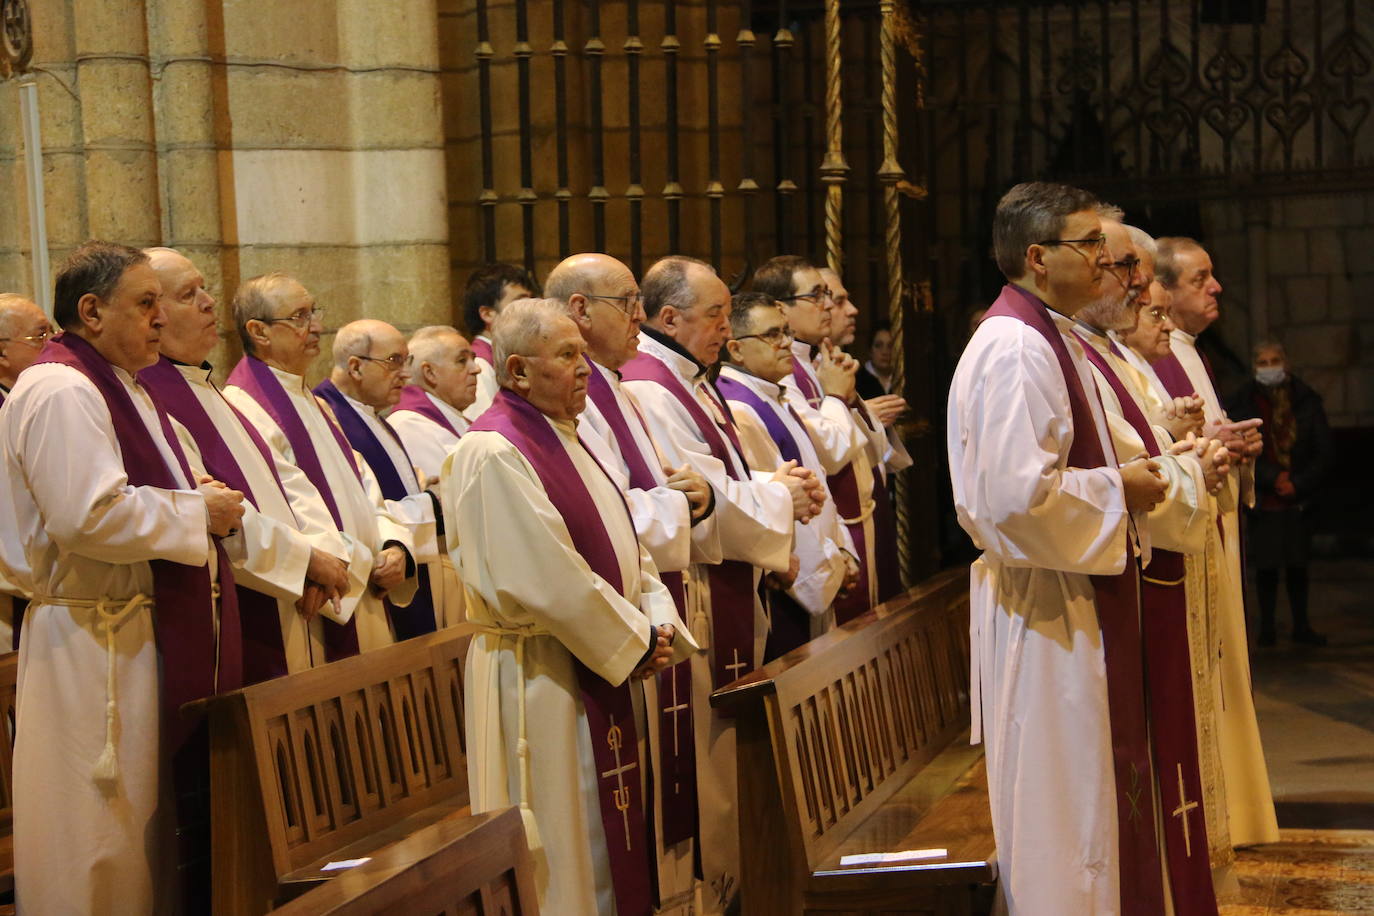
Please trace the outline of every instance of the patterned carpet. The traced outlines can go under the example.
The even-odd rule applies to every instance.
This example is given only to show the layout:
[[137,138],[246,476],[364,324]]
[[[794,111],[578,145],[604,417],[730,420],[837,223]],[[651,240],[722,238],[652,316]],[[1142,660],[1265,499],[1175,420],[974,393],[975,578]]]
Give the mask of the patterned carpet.
[[1241,889],[1239,901],[1221,907],[1221,916],[1331,916],[1336,913],[1357,916],[1374,916],[1374,830],[1304,830],[1282,830],[1280,843],[1239,851],[1237,869]]

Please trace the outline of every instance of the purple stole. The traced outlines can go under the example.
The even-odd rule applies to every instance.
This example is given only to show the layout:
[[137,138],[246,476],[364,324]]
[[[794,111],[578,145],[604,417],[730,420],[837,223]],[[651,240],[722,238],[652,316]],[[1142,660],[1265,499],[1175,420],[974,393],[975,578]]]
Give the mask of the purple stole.
[[[753,670],[754,602],[757,596],[753,565],[738,560],[726,560],[708,567],[712,609],[711,657],[714,688],[719,689]],[[641,352],[622,367],[622,377],[627,380],[642,380],[656,383],[673,395],[689,414],[712,455],[723,464],[728,475],[735,480],[743,479],[736,467],[746,466],[735,430],[728,420],[722,427],[714,421],[679,377],[659,359]],[[729,410],[721,404],[723,413]]]
[[[383,444],[346,398],[328,378],[312,389],[315,395],[329,404],[350,445],[364,458],[372,472],[385,499],[398,501],[412,495]],[[398,641],[433,632],[437,629],[428,569],[424,564],[415,564],[418,586],[413,599],[407,607],[399,608],[388,599],[383,600]],[[409,462],[409,457],[397,435],[383,419],[382,423]]]
[[492,346],[489,341],[480,337],[474,336],[471,342],[471,348],[475,356],[482,358],[490,365],[494,367]]
[[[257,508],[259,503],[246,476],[217,427],[178,368],[164,356],[155,365],[139,372],[139,380],[157,399],[170,415],[187,428],[196,442],[206,470],[217,479],[244,493],[246,499]],[[243,680],[246,685],[288,674],[277,599],[239,584],[236,588],[243,645]],[[279,489],[281,485],[270,449],[258,432],[232,405],[225,401],[257,448]]]
[[[1200,393],[1172,349],[1169,354],[1151,365],[1168,393],[1173,397],[1184,397]],[[1197,352],[1215,392],[1216,382],[1210,362],[1205,353],[1198,348]]]
[[[607,843],[617,912],[623,916],[647,916],[653,909],[651,838],[639,786],[637,729],[629,680],[614,687],[574,657],[581,695],[587,719],[596,771],[602,822]],[[622,578],[618,558],[596,504],[558,434],[540,412],[525,399],[501,389],[488,410],[472,425],[471,431],[494,431],[508,440],[533,467],[549,499],[562,518],[573,545],[595,573],[623,595],[626,585]]]
[[[1121,908],[1124,916],[1154,916],[1164,911],[1159,845],[1154,825],[1150,743],[1146,712],[1146,695],[1137,564],[1128,555],[1125,572],[1117,575],[1092,577],[1097,615],[1102,634],[1117,805]],[[1086,391],[1062,335],[1042,301],[1017,287],[1007,284],[985,317],[1005,316],[1017,319],[1041,335],[1050,346],[1059,364],[1069,398],[1074,433],[1068,456],[1068,466],[1083,469],[1115,466],[1115,456],[1105,455]]]
[[454,427],[447,417],[433,402],[427,393],[417,386],[407,385],[402,390],[401,398],[392,412],[410,411],[425,417],[443,428],[456,437],[461,437],[461,433]]
[[[666,669],[658,675],[660,739],[657,751],[658,772],[663,782],[663,821],[661,828],[665,847],[697,836],[697,794],[694,733],[691,712],[691,663],[689,659]],[[629,472],[630,486],[635,489],[652,490],[661,485],[646,462],[610,385],[589,357],[588,395],[611,429]],[[660,579],[672,595],[680,616],[686,622],[687,614],[684,577],[680,571],[659,571]],[[636,414],[633,420],[643,426],[642,419]]]
[[[327,480],[313,442],[283,386],[267,365],[253,356],[245,355],[228,377],[227,384],[243,389],[263,408],[282,431],[291,446],[295,463],[319,492],[337,528],[343,530],[342,517]],[[347,624],[325,623],[323,630],[327,660],[332,661],[358,654],[359,649],[355,622],[351,617]],[[338,445],[357,475],[357,468],[351,447],[327,412],[321,407],[321,411]]]
[[[799,447],[791,433],[772,405],[768,404],[750,387],[733,379],[722,376],[717,382],[718,387],[727,400],[739,401],[751,407],[763,423],[771,438],[778,447],[784,461],[796,461],[801,465],[801,455]],[[787,409],[800,421],[791,407],[787,404]]]
[[[180,715],[182,704],[241,686],[241,653],[238,616],[231,567],[217,537],[221,624],[217,657],[212,584],[207,564],[195,567],[164,560],[149,561],[153,577],[156,634],[162,665],[162,725],[168,747],[177,750],[197,726]],[[111,364],[82,337],[65,332],[51,339],[36,362],[66,365],[85,375],[103,396],[118,440],[130,486],[180,490],[186,487],[166,464],[157,444]],[[188,481],[196,479],[163,407],[154,396],[162,433]]]
[[[1161,806],[1165,814],[1163,829],[1174,908],[1181,915],[1216,913],[1217,905],[1212,881],[1198,761],[1196,725],[1194,715],[1190,652],[1187,635],[1187,610],[1184,557],[1180,553],[1155,548],[1149,565],[1142,571],[1141,614],[1150,707],[1150,725]],[[1122,415],[1141,437],[1151,458],[1161,454],[1152,428],[1136,400],[1104,356],[1083,339],[1085,354],[1112,387],[1122,407]]]

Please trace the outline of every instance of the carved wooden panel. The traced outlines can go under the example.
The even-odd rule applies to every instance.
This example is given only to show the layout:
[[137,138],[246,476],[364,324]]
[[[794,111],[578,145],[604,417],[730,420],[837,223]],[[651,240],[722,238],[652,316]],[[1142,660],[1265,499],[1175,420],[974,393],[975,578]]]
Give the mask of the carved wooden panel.
[[12,818],[12,762],[16,717],[16,693],[18,652],[11,652],[0,656],[0,715],[5,731],[0,742],[0,828],[7,830]]

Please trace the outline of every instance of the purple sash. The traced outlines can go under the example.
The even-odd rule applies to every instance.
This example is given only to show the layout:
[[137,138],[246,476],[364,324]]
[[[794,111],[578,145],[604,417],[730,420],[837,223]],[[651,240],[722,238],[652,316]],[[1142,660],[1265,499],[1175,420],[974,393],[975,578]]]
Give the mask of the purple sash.
[[[1154,822],[1149,738],[1146,711],[1146,693],[1138,584],[1138,566],[1128,559],[1124,573],[1112,576],[1092,576],[1096,609],[1103,639],[1118,818],[1121,907],[1125,916],[1154,916],[1164,911],[1160,853]],[[1059,364],[1069,398],[1074,433],[1068,456],[1068,466],[1085,469],[1115,466],[1108,463],[1084,386],[1062,335],[1042,301],[1018,287],[1007,284],[985,317],[1010,316],[1038,332],[1052,349]]]
[[[164,356],[157,364],[139,372],[139,379],[175,419],[188,429],[196,443],[207,472],[231,487],[240,490],[255,507],[261,508],[248,479],[212,417],[208,413],[179,369]],[[243,648],[243,682],[253,684],[288,673],[277,599],[240,584],[237,593]],[[269,447],[254,427],[231,404],[220,398],[233,414],[262,456],[272,478],[286,500]]]
[[475,356],[481,358],[494,368],[493,353],[490,341],[480,336],[475,336],[471,342],[471,348]]
[[[726,560],[706,568],[711,591],[712,619],[711,647],[713,686],[718,689],[753,671],[754,603],[757,598],[753,565],[738,560]],[[723,430],[706,412],[678,376],[660,360],[642,351],[622,368],[622,377],[628,380],[650,381],[663,387],[684,407],[696,426],[699,434],[713,456],[723,464],[728,475],[735,480],[743,479],[738,467],[746,467],[735,429],[727,423]],[[735,450],[733,454],[722,431],[727,435]]]
[[[1184,557],[1181,553],[1155,548],[1150,563],[1143,571],[1141,589],[1143,635],[1150,706],[1150,725],[1162,809],[1166,814],[1163,829],[1174,908],[1178,914],[1216,913],[1217,906],[1211,874],[1205,815],[1202,807],[1187,621]],[[1088,359],[1109,383],[1122,407],[1122,415],[1141,438],[1151,458],[1161,454],[1153,430],[1137,402],[1106,358],[1080,335]]]
[[1150,365],[1171,397],[1185,397],[1197,394],[1196,388],[1175,354],[1171,353]]
[[[722,376],[716,384],[728,400],[736,400],[749,406],[762,421],[770,436],[777,446],[784,460],[802,463],[800,448],[786,425],[773,405],[769,404],[747,385],[728,377]],[[786,409],[791,410],[790,404]]]
[[433,402],[429,395],[422,389],[417,386],[408,385],[403,388],[401,398],[392,412],[410,411],[425,417],[443,428],[456,437],[461,437],[461,433],[455,428],[444,413]]
[[[653,857],[643,801],[639,788],[637,729],[629,681],[614,687],[574,657],[595,763],[602,821],[606,837],[617,910],[623,916],[646,916],[654,909],[650,875]],[[601,513],[563,443],[544,416],[526,400],[501,389],[488,410],[471,427],[472,431],[496,431],[514,445],[533,467],[549,499],[562,518],[573,545],[595,573],[623,595],[626,588],[615,549],[601,519]]]
[[[694,734],[691,712],[691,661],[683,661],[658,674],[660,738],[657,754],[658,772],[662,780],[663,806],[662,834],[665,847],[697,836],[696,779]],[[627,469],[631,488],[650,491],[661,485],[647,463],[629,426],[631,422],[643,424],[638,414],[631,419],[624,414],[614,392],[598,366],[589,359],[588,395],[612,431]],[[659,577],[673,597],[676,608],[685,622],[687,616],[684,576],[679,571],[660,571]]]
[[[179,749],[197,725],[179,714],[182,704],[241,686],[241,652],[237,606],[230,562],[215,537],[221,593],[218,656],[214,616],[214,600],[208,566],[190,566],[162,559],[149,561],[153,578],[154,614],[159,654],[162,659],[162,726],[168,748]],[[130,486],[177,490],[186,489],[167,464],[129,394],[109,363],[84,338],[65,332],[51,339],[36,362],[66,365],[87,376],[104,398],[119,445]],[[196,479],[162,405],[153,397],[163,435],[192,488]]]
[[[384,446],[363,418],[328,378],[312,389],[315,395],[329,404],[348,442],[366,461],[385,499],[399,501],[413,494]],[[388,599],[383,600],[398,641],[436,631],[437,627],[428,568],[423,564],[417,564],[416,572],[418,584],[413,600],[404,608],[398,607]],[[385,420],[380,420],[382,426],[388,431],[408,462],[409,458],[399,437]]]
[[793,356],[792,376],[810,406],[817,407],[823,400],[825,396],[817,384],[805,370],[802,364],[803,360],[794,351]]
[[[338,529],[343,530],[342,517],[312,440],[283,386],[265,363],[246,354],[228,377],[227,383],[245,391],[263,408],[282,431],[291,447],[295,463],[318,490]],[[348,623],[341,625],[326,621],[323,631],[327,660],[332,661],[358,654],[359,650],[355,621],[351,618]],[[352,468],[358,473],[351,446],[321,406],[321,413]]]

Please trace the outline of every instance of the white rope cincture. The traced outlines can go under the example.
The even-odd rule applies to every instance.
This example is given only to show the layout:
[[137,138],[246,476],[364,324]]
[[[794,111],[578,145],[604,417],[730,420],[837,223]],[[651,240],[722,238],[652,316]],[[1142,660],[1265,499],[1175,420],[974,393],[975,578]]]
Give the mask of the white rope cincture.
[[119,606],[118,599],[86,599],[38,595],[33,600],[35,605],[61,606],[70,608],[93,609],[96,613],[96,623],[104,628],[107,655],[106,722],[105,744],[92,770],[92,778],[103,790],[110,791],[118,780],[119,772],[115,741],[115,732],[117,721],[116,662],[115,638],[120,628],[136,611],[153,604],[153,599],[141,592]]

